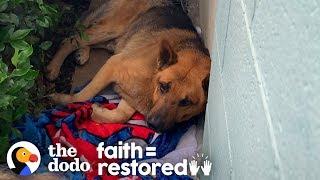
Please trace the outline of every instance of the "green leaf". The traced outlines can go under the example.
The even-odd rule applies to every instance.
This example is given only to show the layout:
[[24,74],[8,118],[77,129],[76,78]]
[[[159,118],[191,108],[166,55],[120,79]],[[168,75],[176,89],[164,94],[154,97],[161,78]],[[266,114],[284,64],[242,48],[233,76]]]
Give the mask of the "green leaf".
[[2,12],[6,10],[8,6],[8,0],[1,0],[0,3],[0,12]]
[[34,85],[34,80],[30,81],[27,81],[27,83],[25,87],[26,90],[32,88]]
[[14,121],[13,120],[13,110],[11,109],[7,109],[9,110],[2,110],[0,113],[0,119],[2,119],[8,122]]
[[1,57],[0,60],[0,72],[7,73],[8,71],[8,67],[3,61]]
[[31,31],[33,29],[20,29],[16,31],[15,31],[10,38],[12,40],[20,40],[27,36]]
[[[20,138],[18,139],[22,138],[23,135],[22,134],[18,129],[14,128],[12,128],[11,132],[12,130],[12,136],[13,134],[14,138]],[[20,116],[19,120],[21,118]]]
[[89,41],[90,39],[88,35],[88,33],[87,35],[84,31],[80,31],[80,38],[85,41]]
[[5,49],[5,45],[2,43],[0,43],[0,52],[1,52]]
[[[23,79],[18,79],[20,80],[15,81],[13,86],[9,89],[7,93],[8,95],[17,96],[17,94],[19,94],[19,92],[23,92],[25,88],[28,84],[28,81],[27,81]],[[18,96],[19,98],[23,98],[19,96]]]
[[17,77],[22,76],[26,74],[27,74],[30,69],[28,68],[23,68],[21,69],[14,69],[12,73],[11,72],[11,77]]
[[0,137],[8,136],[9,132],[10,134],[11,126],[11,121],[12,123],[11,119],[10,121],[1,122],[0,131]]
[[22,40],[15,40],[17,41],[13,41],[10,43],[12,47],[19,50],[23,50],[29,48],[30,46],[26,41]]
[[9,147],[9,139],[7,135],[3,136],[1,136],[0,139],[0,143],[1,141],[0,146],[0,157],[3,158],[4,158],[7,151]]
[[10,39],[10,38],[12,35],[14,30],[13,26],[9,26],[11,25],[4,27],[0,28],[0,42],[5,42]]
[[15,49],[14,54],[11,59],[12,64],[15,66],[17,66],[19,61],[19,50],[17,49]]
[[19,20],[18,16],[12,13],[0,13],[0,22],[5,23],[11,23],[17,25],[19,25]]
[[39,8],[43,14],[55,14],[59,12],[53,7],[49,5],[43,4],[39,6]]
[[20,53],[23,58],[28,58],[33,54],[33,50],[32,46],[29,45],[26,49],[22,50],[21,53]]
[[0,72],[0,83],[1,83],[8,78],[8,75],[6,73]]
[[1,83],[8,78],[8,73],[7,75],[8,71],[8,68],[6,64],[2,61],[2,58],[0,58],[0,83]]
[[39,8],[43,14],[49,14],[49,10],[47,8],[44,4],[41,4],[40,6],[39,4]]
[[0,83],[1,83],[8,78],[8,75],[6,73],[0,72]]
[[40,26],[46,28],[48,28],[50,24],[48,19],[50,19],[46,16],[42,17],[41,17],[36,20],[36,23]]
[[23,50],[19,51],[19,49],[15,49],[15,51],[13,57],[11,59],[12,64],[16,67],[20,64],[25,64],[29,61],[27,61],[30,56],[32,55],[33,51],[33,50],[32,46],[29,46],[29,47]]
[[[15,6],[21,3],[25,2],[25,0],[11,0],[11,2],[13,2]],[[31,0],[31,1],[32,1],[33,0]]]
[[12,104],[13,100],[17,98],[16,97],[9,95],[4,95],[0,96],[0,108],[5,108],[11,104]]
[[44,41],[46,42],[42,42],[39,46],[40,48],[44,50],[48,50],[52,45],[52,42],[50,41]]
[[40,5],[44,4],[43,3],[43,0],[36,0],[36,2]]
[[29,81],[31,81],[35,79],[39,74],[39,72],[35,70],[31,69],[24,75],[23,74],[23,78]]

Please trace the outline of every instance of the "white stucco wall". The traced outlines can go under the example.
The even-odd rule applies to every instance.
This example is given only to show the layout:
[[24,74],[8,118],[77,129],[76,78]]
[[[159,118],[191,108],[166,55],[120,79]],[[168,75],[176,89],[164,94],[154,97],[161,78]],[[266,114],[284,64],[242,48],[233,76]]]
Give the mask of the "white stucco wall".
[[[220,180],[229,179],[259,180],[266,179],[302,179],[311,180],[320,178],[320,1],[313,0],[217,0],[216,6],[214,0],[201,0],[200,11],[204,34],[213,59],[206,119],[204,139],[204,149],[214,164],[214,174],[208,178]],[[214,14],[216,14],[215,23],[213,20]]]

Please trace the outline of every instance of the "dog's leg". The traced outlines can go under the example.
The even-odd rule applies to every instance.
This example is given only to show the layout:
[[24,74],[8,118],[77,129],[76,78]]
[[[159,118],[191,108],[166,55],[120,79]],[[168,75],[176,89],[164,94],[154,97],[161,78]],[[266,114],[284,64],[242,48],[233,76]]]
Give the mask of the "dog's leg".
[[114,53],[115,52],[116,44],[117,44],[116,40],[109,40],[109,41],[96,44],[91,46],[91,48],[96,49],[103,49],[111,53]]
[[59,74],[61,65],[63,64],[65,58],[72,52],[78,48],[78,46],[76,38],[72,37],[70,38],[66,38],[61,44],[59,49],[52,59],[47,67],[46,66],[47,73],[46,75],[48,79],[53,80],[57,78]]
[[105,41],[105,39],[112,39],[118,36],[118,34],[112,32],[112,33],[108,31],[108,27],[104,27],[100,25],[96,25],[84,31],[89,36],[89,40],[82,40],[80,36],[78,35],[68,38],[65,39],[61,44],[58,51],[57,52],[52,59],[47,67],[47,78],[51,80],[53,80],[57,78],[59,74],[60,70],[65,58],[71,53],[76,50],[80,48],[80,49],[84,48],[84,51],[88,51],[85,53],[89,53],[88,50],[89,52],[88,46],[101,42]]
[[81,48],[82,49],[77,50],[76,55],[77,64],[82,65],[83,65],[89,60],[90,54],[90,46],[85,46]]
[[118,75],[118,73],[121,69],[120,65],[121,67],[122,54],[118,54],[111,57],[107,61],[101,68],[97,73],[92,80],[83,90],[76,94],[72,95],[64,94],[60,94],[56,93],[51,95],[52,100],[58,103],[64,104],[74,102],[80,102],[88,100],[93,97],[97,94],[107,86],[113,82],[115,82]]
[[128,121],[130,117],[134,114],[136,110],[129,105],[126,101],[122,99],[116,109],[110,110],[106,108],[100,107],[98,105],[94,104],[92,106],[93,110],[92,115],[92,119],[97,122],[102,123],[124,123]]
[[84,32],[88,37],[88,41],[81,39],[79,35],[64,40],[59,49],[47,67],[47,79],[53,80],[57,78],[59,74],[61,66],[64,60],[69,54],[78,49],[87,46],[92,45],[114,39],[122,35],[128,27],[135,19],[138,15],[149,7],[148,1],[134,0],[115,0],[110,2],[108,11],[102,11],[102,15],[96,21],[92,18],[93,22]]
[[[118,36],[120,32],[115,32],[113,28],[109,28],[107,27],[108,25],[96,25],[84,31],[89,36],[89,40],[82,40],[79,35],[77,35],[73,37],[65,39],[61,44],[58,51],[57,52],[52,59],[47,67],[47,77],[49,80],[53,80],[57,78],[59,74],[60,70],[65,58],[71,53],[76,50],[80,48],[80,49],[84,48],[84,51],[89,51],[88,46],[99,43],[99,42],[103,42],[107,40],[112,39]],[[111,22],[110,26],[112,26]],[[85,52],[88,53],[89,55],[89,52]],[[107,30],[109,29],[110,31]]]

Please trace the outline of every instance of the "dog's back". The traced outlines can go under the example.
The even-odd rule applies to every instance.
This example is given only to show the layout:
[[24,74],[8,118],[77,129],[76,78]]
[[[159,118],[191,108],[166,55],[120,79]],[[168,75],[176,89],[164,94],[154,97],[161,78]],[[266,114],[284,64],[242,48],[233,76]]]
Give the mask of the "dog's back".
[[[142,9],[138,16],[129,24],[127,24],[126,30],[123,35],[119,37],[117,41],[117,45],[115,51],[118,52],[122,50],[131,39],[135,36],[143,36],[144,40],[144,43],[149,39],[153,37],[154,33],[162,31],[167,31],[171,29],[188,32],[185,38],[179,37],[179,44],[177,48],[191,47],[200,51],[208,55],[208,52],[197,33],[190,19],[181,6],[180,1],[168,0],[149,0],[142,2],[141,0],[136,3],[146,3],[146,7]],[[88,26],[99,23],[107,15],[109,10],[121,2],[127,0],[113,1],[107,1],[95,0],[91,2],[89,11],[82,22]],[[135,46],[140,47],[139,45],[135,44]],[[124,10],[122,13],[126,13]],[[169,36],[169,40],[171,39]]]
[[143,41],[140,43],[146,43],[149,41],[158,41],[164,38],[171,42],[175,51],[178,51],[185,48],[189,48],[196,49],[200,52],[206,55],[210,55],[208,51],[202,42],[193,25],[191,20],[188,16],[184,11],[180,5],[175,4],[170,1],[163,1],[164,3],[156,3],[152,4],[148,10],[144,12],[142,12],[128,28],[126,32],[118,41],[118,45],[116,49],[116,52],[123,50],[126,46],[130,46],[130,41],[134,41],[134,44],[129,48],[140,47],[142,46],[136,44],[139,40]]
[[[110,9],[113,8],[118,5],[124,3],[128,0],[117,0],[118,1],[110,0],[92,0],[89,7],[88,11],[83,13],[81,20],[82,24],[88,27],[88,26],[92,25],[105,18],[105,16],[108,16]],[[172,6],[176,4],[177,6],[177,2],[175,3],[171,0],[139,0],[141,1],[137,1],[137,3],[142,3],[148,6],[146,7],[148,8],[157,7]],[[130,1],[132,1],[133,0],[129,0]],[[126,3],[129,4],[131,3]],[[125,13],[127,12],[122,12]]]

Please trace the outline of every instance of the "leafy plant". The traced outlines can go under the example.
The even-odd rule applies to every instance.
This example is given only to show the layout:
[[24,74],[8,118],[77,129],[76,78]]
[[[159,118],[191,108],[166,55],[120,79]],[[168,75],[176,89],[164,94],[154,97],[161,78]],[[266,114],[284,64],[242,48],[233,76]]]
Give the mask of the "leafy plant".
[[36,63],[44,64],[43,55],[52,45],[52,42],[45,39],[46,30],[54,28],[53,27],[57,24],[61,14],[58,11],[58,7],[44,2],[41,0],[0,0],[0,124],[0,162],[4,157],[9,144],[9,139],[12,137],[20,137],[21,133],[17,129],[13,127],[13,124],[19,123],[19,121],[23,115],[29,111],[31,107],[35,106],[30,97],[32,89],[39,74],[38,70],[34,68],[35,64],[31,62],[31,59],[36,59]]

